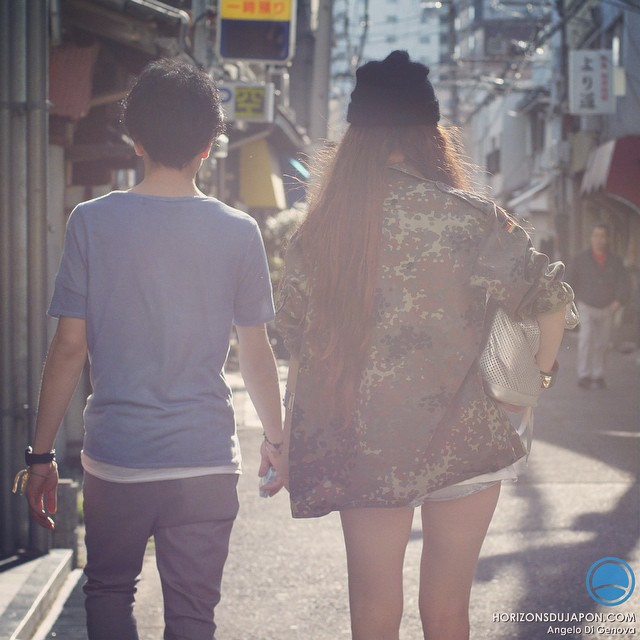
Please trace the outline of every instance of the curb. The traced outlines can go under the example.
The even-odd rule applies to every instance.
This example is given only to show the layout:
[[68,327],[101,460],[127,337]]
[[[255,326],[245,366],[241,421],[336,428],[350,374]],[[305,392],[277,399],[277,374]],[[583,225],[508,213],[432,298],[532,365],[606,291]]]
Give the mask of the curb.
[[46,555],[28,562],[32,565],[28,577],[0,617],[0,638],[8,640],[30,640],[40,624],[48,612],[60,589],[71,572],[73,559],[73,552],[69,549],[53,549]]

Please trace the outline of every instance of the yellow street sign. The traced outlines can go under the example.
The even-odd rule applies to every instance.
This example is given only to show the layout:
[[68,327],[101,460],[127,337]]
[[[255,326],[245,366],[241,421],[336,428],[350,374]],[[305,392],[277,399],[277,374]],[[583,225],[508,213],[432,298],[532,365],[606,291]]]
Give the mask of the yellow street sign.
[[220,19],[267,21],[290,21],[292,13],[292,0],[219,0]]

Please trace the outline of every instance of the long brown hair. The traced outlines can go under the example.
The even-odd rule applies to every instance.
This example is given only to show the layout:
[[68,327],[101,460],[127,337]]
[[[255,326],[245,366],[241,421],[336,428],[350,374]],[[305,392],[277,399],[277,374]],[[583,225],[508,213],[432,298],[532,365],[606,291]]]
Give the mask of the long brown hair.
[[344,426],[350,424],[357,397],[361,372],[370,343],[373,324],[377,270],[389,156],[394,152],[402,153],[406,162],[426,178],[460,188],[469,188],[468,175],[457,151],[458,146],[449,131],[437,126],[359,127],[351,125],[337,148],[325,151],[319,166],[314,169],[319,176],[310,193],[308,215],[295,235],[310,274],[312,311],[309,329],[311,352],[323,366],[325,388],[334,399],[333,416]]

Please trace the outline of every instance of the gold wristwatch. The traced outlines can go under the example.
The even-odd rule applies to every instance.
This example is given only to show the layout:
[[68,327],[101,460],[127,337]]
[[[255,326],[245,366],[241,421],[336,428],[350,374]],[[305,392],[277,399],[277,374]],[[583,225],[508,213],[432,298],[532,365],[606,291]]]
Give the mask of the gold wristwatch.
[[546,372],[540,371],[541,385],[542,389],[548,389],[553,386],[557,373],[559,369],[559,364],[557,360],[556,360],[550,372]]

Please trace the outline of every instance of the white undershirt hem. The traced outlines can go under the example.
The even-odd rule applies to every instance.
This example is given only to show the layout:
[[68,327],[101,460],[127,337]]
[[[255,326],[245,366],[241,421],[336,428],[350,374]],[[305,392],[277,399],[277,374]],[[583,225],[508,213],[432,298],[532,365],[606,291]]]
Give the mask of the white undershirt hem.
[[82,467],[86,472],[99,479],[117,483],[135,483],[181,479],[220,474],[241,474],[240,464],[234,464],[215,466],[180,467],[156,468],[133,468],[114,465],[95,460],[82,450],[81,455]]

